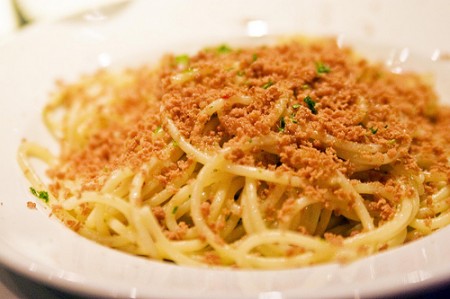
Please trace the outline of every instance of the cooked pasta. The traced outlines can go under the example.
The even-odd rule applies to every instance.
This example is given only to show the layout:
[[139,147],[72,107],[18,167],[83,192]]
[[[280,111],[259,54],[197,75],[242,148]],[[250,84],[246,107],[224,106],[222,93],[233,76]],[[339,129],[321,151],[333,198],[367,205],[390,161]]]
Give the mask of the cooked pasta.
[[[449,150],[450,108],[440,104],[426,76],[406,72],[396,74],[355,54],[350,48],[340,47],[332,40],[291,40],[274,45],[234,48],[225,45],[204,49],[193,55],[165,55],[157,66],[147,66],[119,71],[103,70],[82,77],[75,83],[59,82],[51,100],[43,111],[45,125],[60,145],[58,156],[33,141],[24,140],[18,152],[18,160],[36,195],[45,198],[53,214],[79,234],[102,244],[136,255],[183,265],[199,266],[204,265],[267,269],[297,267],[334,262],[347,262],[407,243],[450,224]],[[32,160],[37,158],[48,164],[48,183],[34,170]]]

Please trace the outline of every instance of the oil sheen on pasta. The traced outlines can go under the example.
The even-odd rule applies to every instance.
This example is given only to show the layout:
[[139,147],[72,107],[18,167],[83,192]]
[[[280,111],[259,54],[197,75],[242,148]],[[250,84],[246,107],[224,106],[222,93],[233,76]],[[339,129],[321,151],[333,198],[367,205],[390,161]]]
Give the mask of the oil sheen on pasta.
[[[274,45],[246,48],[235,48],[225,45],[203,49],[194,55],[166,55],[157,66],[147,66],[115,72],[107,70],[84,76],[76,83],[60,83],[43,113],[46,126],[60,144],[60,154],[55,156],[43,147],[25,140],[19,150],[19,162],[35,190],[48,192],[52,213],[79,234],[102,244],[137,255],[191,266],[210,265],[265,269],[298,267],[331,262],[347,262],[401,245],[426,235],[450,223],[449,152],[450,146],[450,108],[439,105],[432,87],[423,76],[411,73],[394,74],[378,64],[370,63],[347,48],[338,47],[333,40],[288,41]],[[45,161],[48,165],[49,184],[45,184],[30,165],[33,157]]]

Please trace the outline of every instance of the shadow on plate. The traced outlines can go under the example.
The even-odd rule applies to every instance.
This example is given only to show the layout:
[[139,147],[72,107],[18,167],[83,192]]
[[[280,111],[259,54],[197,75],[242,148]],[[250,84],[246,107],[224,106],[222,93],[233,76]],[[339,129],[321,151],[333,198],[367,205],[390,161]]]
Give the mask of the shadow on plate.
[[[0,267],[0,298],[39,299],[81,299],[88,298],[71,294],[48,287],[10,271]],[[438,286],[430,290],[418,291],[414,293],[405,294],[401,294],[391,297],[373,297],[373,298],[396,299],[426,299],[430,298],[439,299],[450,298],[450,284]],[[361,299],[365,297],[360,297],[357,299]],[[256,296],[254,299],[258,299]]]

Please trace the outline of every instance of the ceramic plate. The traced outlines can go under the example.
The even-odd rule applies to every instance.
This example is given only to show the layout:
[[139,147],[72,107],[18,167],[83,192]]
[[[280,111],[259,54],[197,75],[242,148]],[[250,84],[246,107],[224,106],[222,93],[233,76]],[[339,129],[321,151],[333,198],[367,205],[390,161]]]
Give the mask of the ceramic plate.
[[165,298],[292,298],[307,297],[324,298],[393,295],[403,292],[410,292],[450,281],[450,227],[408,245],[345,265],[332,264],[300,269],[277,271],[251,271],[224,269],[204,269],[183,267],[144,259],[103,247],[79,236],[48,216],[48,212],[39,205],[37,210],[27,209],[27,201],[34,200],[28,190],[29,186],[16,163],[16,152],[21,139],[25,137],[46,144],[53,145],[41,122],[40,114],[56,79],[75,80],[80,74],[107,67],[121,67],[154,62],[165,52],[188,52],[209,45],[233,41],[262,42],[274,36],[298,34],[315,35],[335,35],[338,42],[351,44],[364,54],[382,61],[394,71],[413,69],[435,75],[437,90],[442,101],[450,102],[450,87],[446,84],[450,79],[450,40],[447,35],[450,21],[446,14],[450,9],[449,1],[213,1],[204,0],[180,1],[157,1],[125,2],[101,9],[91,10],[57,22],[31,26],[0,45],[0,139],[2,143],[0,150],[0,262],[12,270],[50,286],[79,294],[98,296]]

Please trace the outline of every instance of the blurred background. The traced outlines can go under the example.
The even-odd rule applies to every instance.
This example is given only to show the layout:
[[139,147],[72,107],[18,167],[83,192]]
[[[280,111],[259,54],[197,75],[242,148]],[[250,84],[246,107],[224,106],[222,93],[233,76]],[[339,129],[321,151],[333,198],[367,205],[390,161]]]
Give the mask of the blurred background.
[[118,2],[124,2],[124,0],[79,0],[75,1],[71,0],[0,0],[0,41],[5,40],[13,33],[23,27],[35,22],[46,22],[82,12],[87,10],[91,10],[106,4],[110,4]]
[[15,9],[13,1],[9,0],[0,0],[0,39],[4,37],[17,29],[19,25],[19,19]]

